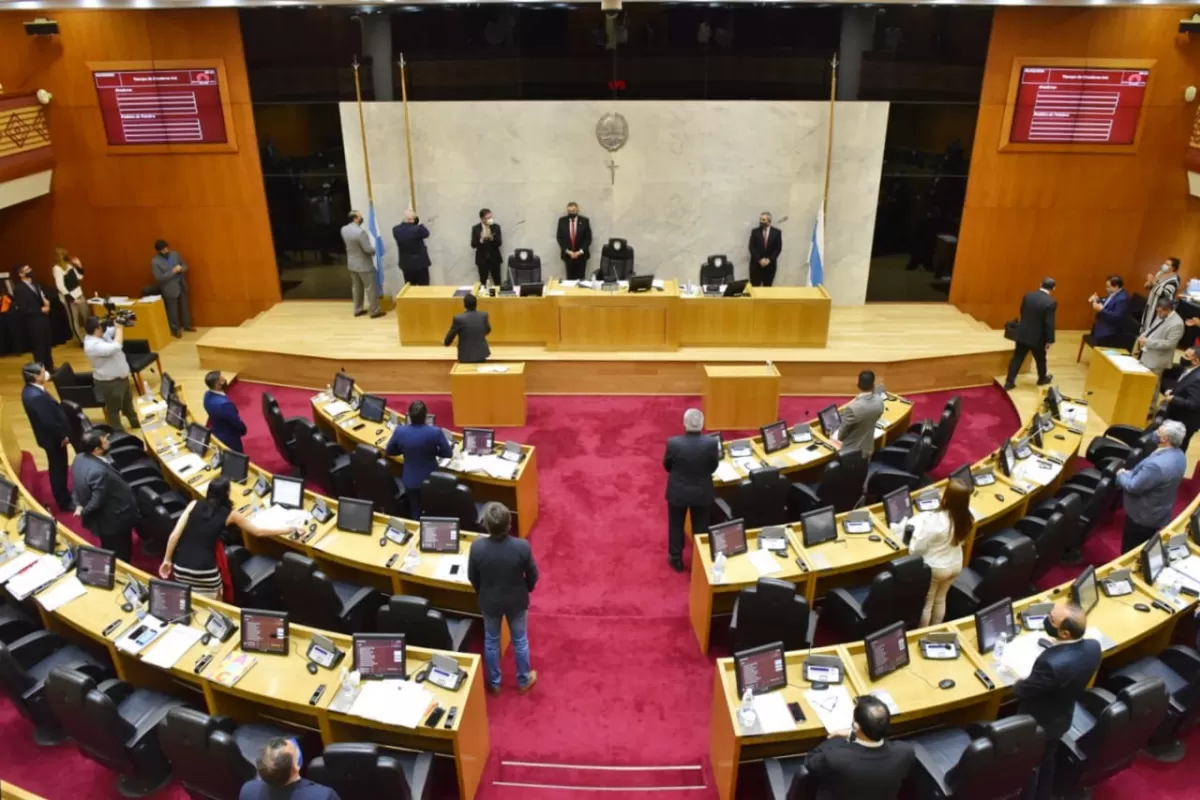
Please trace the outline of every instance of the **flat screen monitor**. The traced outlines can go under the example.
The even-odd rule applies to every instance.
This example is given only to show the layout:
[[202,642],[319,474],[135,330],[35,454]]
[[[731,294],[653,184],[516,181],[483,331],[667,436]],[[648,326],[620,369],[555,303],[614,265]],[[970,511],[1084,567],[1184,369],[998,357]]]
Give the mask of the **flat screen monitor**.
[[459,552],[459,528],[458,519],[450,517],[422,517],[420,521],[419,540],[419,548],[421,552],[454,553]]
[[24,539],[27,546],[44,553],[53,553],[55,548],[57,531],[55,521],[49,517],[35,512],[25,511],[25,526]]
[[149,586],[148,614],[163,622],[173,622],[181,620],[191,613],[191,587],[180,582],[156,579],[150,579]]
[[334,397],[345,402],[349,402],[353,394],[355,383],[353,378],[343,372],[340,372],[335,375],[332,387],[332,393]]
[[736,297],[744,294],[749,283],[748,279],[736,279],[727,284],[723,296],[728,297]]
[[169,400],[167,406],[167,410],[165,420],[168,425],[176,430],[183,431],[187,425],[187,418],[188,414],[186,406],[177,400]]
[[249,459],[246,455],[227,449],[223,454],[221,464],[221,475],[234,483],[244,483],[248,476]]
[[76,567],[76,576],[81,583],[86,586],[108,590],[113,589],[115,581],[115,555],[113,551],[97,548],[85,545],[78,547]]
[[654,278],[653,274],[647,274],[645,275],[634,275],[629,278],[628,288],[631,293],[636,292],[642,292],[649,291],[653,288]]
[[837,531],[835,510],[833,506],[826,506],[803,514],[800,520],[802,527],[803,543],[805,547],[810,547],[837,539]]
[[914,509],[911,495],[906,487],[901,487],[886,494],[883,498],[886,522],[890,526],[901,523],[914,516]]
[[274,476],[272,480],[271,503],[289,509],[299,509],[304,507],[304,480],[283,476]]
[[519,296],[524,297],[535,296],[539,297],[543,295],[544,287],[544,282],[532,282],[519,284]]
[[991,652],[1001,635],[1013,636],[1016,632],[1011,598],[1005,598],[977,612],[974,616],[976,634],[979,652],[985,654]]
[[786,421],[781,420],[760,428],[761,432],[764,451],[769,454],[790,447],[790,438]]
[[970,490],[974,491],[975,487],[975,481],[970,465],[964,465],[951,473],[949,477],[952,480],[956,479],[965,484]]
[[406,638],[404,634],[388,633],[354,633],[352,637],[352,654],[353,668],[363,679],[388,679],[403,680],[407,678],[406,665]]
[[245,652],[283,655],[287,655],[289,647],[289,626],[288,613],[256,609],[242,609],[240,613],[241,630],[240,646]]
[[163,401],[168,401],[174,398],[176,393],[176,386],[172,377],[163,371],[161,378],[160,385],[160,396]]
[[204,456],[210,443],[211,431],[204,426],[197,423],[190,423],[187,428],[186,434],[185,445],[187,450],[199,456]]
[[999,452],[999,456],[997,462],[1001,470],[1006,477],[1012,477],[1016,464],[1016,456],[1014,448],[1011,442],[1005,442]]
[[870,681],[877,681],[910,663],[909,648],[903,621],[898,621],[865,637],[864,643]]
[[841,422],[841,415],[839,410],[836,405],[830,405],[818,411],[818,421],[823,433],[827,438],[835,436],[840,428]]
[[744,520],[739,518],[715,525],[709,526],[709,536],[710,554],[714,561],[718,554],[724,553],[727,558],[736,555],[747,552],[748,547],[746,537]]
[[1143,579],[1148,585],[1153,585],[1161,572],[1167,564],[1165,549],[1160,536],[1156,532],[1140,550],[1140,562]]
[[1048,390],[1045,398],[1046,408],[1054,419],[1062,419],[1061,407],[1063,402],[1063,397],[1057,386],[1051,385]]
[[16,513],[18,505],[18,489],[15,484],[3,478],[0,478],[0,515],[10,518]]
[[1098,602],[1099,596],[1095,567],[1089,565],[1073,583],[1071,589],[1072,601],[1086,612],[1090,612]]
[[490,454],[494,450],[495,434],[494,429],[472,428],[463,428],[463,448],[466,453],[478,455]]
[[718,444],[720,457],[724,458],[724,444],[722,434],[719,432],[712,432],[707,435],[714,439]]
[[1198,508],[1191,516],[1189,520],[1189,531],[1193,542],[1200,544],[1200,508]]
[[383,421],[386,409],[386,398],[375,395],[364,394],[360,399],[359,416],[364,420],[375,423],[382,423]]
[[780,641],[733,653],[734,669],[739,698],[748,688],[756,695],[787,686],[787,681],[784,644]]
[[372,501],[346,497],[338,497],[337,526],[339,530],[363,534],[368,534],[372,532],[374,507]]

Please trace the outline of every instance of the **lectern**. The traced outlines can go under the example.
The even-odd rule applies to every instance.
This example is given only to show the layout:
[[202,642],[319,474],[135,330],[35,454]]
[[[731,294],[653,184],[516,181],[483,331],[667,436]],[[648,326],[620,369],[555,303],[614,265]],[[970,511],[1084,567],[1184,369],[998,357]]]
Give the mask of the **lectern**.
[[451,388],[454,422],[457,427],[518,427],[526,424],[525,363],[487,363],[479,364],[455,364],[451,371]]
[[705,365],[703,402],[706,427],[711,430],[740,429],[756,428],[777,420],[780,382],[780,373],[773,364],[731,366]]

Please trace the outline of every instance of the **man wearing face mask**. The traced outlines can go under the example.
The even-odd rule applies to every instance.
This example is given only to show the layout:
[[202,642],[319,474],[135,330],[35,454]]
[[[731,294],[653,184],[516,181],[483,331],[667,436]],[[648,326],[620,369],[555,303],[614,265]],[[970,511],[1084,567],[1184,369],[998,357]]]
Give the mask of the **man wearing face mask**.
[[233,451],[244,453],[242,438],[247,432],[247,428],[241,417],[235,404],[226,395],[228,383],[216,369],[205,374],[205,383],[208,388],[203,399],[203,404],[208,417],[208,425],[212,431],[212,435]]
[[397,244],[398,265],[402,272],[405,282],[415,285],[429,285],[431,261],[427,251],[425,241],[430,235],[428,228],[420,222],[419,218],[411,208],[404,212],[403,222],[393,227],[393,236]]
[[1116,484],[1123,492],[1123,505],[1126,517],[1122,539],[1122,552],[1128,552],[1143,544],[1162,529],[1170,520],[1178,490],[1187,470],[1187,459],[1180,447],[1184,439],[1185,431],[1183,424],[1172,419],[1160,423],[1155,433],[1158,447],[1131,469],[1119,469],[1116,475]]
[[1083,638],[1087,627],[1087,613],[1076,604],[1058,601],[1045,619],[1044,628],[1054,645],[1039,652],[1028,676],[1015,684],[1013,689],[1019,703],[1018,713],[1030,714],[1045,732],[1045,748],[1041,766],[1031,781],[1031,788],[1037,787],[1030,796],[1039,800],[1050,799],[1054,778],[1055,758],[1061,737],[1069,730],[1075,706],[1101,663],[1101,647],[1097,641]]
[[778,228],[772,227],[772,215],[764,210],[760,216],[759,227],[751,231],[749,239],[749,250],[750,254],[749,277],[752,286],[773,286],[777,268],[777,262],[782,250],[782,233]]
[[1200,349],[1193,347],[1185,350],[1183,368],[1172,389],[1164,393],[1163,398],[1166,404],[1164,410],[1166,419],[1180,422],[1185,427],[1185,434],[1179,449],[1186,453],[1193,435],[1200,426]]
[[19,280],[14,283],[12,292],[13,310],[21,321],[34,361],[42,363],[51,373],[55,369],[52,354],[52,337],[49,319],[50,306],[48,293],[33,279],[30,265],[22,265],[17,271]]
[[36,362],[24,365],[22,372],[24,383],[21,396],[24,409],[28,417],[38,445],[45,451],[52,491],[56,504],[62,512],[70,512],[74,507],[68,487],[68,457],[67,448],[70,430],[64,410],[45,388],[50,376],[42,364]]
[[501,253],[502,241],[501,227],[493,221],[492,211],[484,207],[479,213],[480,223],[473,226],[471,232],[471,246],[475,251],[475,260],[481,284],[486,284],[490,277],[492,284],[498,286],[501,282],[501,266],[503,262]]
[[1148,291],[1147,304],[1142,316],[1141,335],[1145,333],[1155,322],[1155,310],[1159,301],[1163,299],[1174,299],[1178,293],[1180,285],[1180,279],[1179,275],[1180,263],[1178,258],[1170,257],[1164,262],[1157,273],[1147,273],[1145,287]]
[[99,540],[101,547],[113,551],[120,560],[129,563],[132,557],[132,530],[138,518],[138,510],[131,488],[108,458],[109,442],[107,434],[92,428],[83,434],[78,452],[72,466],[73,493],[76,504],[74,514],[80,518],[84,526]]
[[579,213],[578,203],[570,202],[567,206],[567,214],[559,219],[557,224],[556,239],[559,246],[566,273],[566,280],[583,280],[586,274],[587,262],[590,256],[590,247],[592,236],[589,219]]

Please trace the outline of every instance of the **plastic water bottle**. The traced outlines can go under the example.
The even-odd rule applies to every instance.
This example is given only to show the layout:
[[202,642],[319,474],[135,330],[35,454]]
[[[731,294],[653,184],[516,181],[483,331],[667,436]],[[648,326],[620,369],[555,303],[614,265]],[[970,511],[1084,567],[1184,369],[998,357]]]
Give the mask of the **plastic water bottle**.
[[753,705],[753,692],[749,687],[744,690],[741,705],[738,712],[738,718],[743,728],[749,728],[753,727],[757,719],[757,715]]
[[713,563],[713,581],[719,583],[723,581],[723,577],[726,560],[726,555],[722,552],[717,554],[717,556]]
[[998,663],[1002,661],[1006,645],[1010,636],[1006,633],[1001,633],[994,644],[993,651],[994,660]]

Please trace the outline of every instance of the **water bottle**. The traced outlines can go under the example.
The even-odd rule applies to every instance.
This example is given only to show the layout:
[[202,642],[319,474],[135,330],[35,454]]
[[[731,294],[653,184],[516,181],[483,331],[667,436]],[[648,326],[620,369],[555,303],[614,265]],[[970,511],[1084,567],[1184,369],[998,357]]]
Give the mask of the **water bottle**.
[[148,381],[143,381],[144,391],[144,402],[147,404],[153,403],[154,397],[152,390]]
[[713,563],[713,579],[715,583],[719,583],[723,581],[723,575],[726,562],[726,555],[722,552],[717,554],[717,556]]
[[994,660],[998,663],[1002,662],[1006,644],[1009,638],[1008,633],[1001,633],[994,644],[993,651]]
[[1179,595],[1177,582],[1173,579],[1169,578],[1165,578],[1161,583],[1161,591],[1167,603],[1173,607],[1178,607],[1179,603]]
[[748,729],[754,726],[757,716],[753,706],[753,691],[748,687],[744,691],[740,708],[738,712],[738,718],[743,728]]

